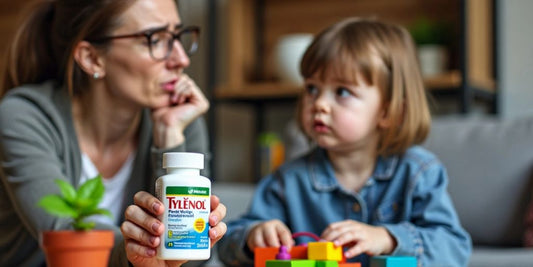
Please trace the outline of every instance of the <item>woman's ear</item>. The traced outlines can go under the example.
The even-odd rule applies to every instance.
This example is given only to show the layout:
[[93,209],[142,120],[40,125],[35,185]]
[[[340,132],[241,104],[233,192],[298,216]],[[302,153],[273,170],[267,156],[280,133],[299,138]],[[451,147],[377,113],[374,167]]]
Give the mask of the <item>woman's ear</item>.
[[80,41],[75,47],[73,55],[76,62],[85,73],[90,76],[96,79],[101,78],[105,76],[104,65],[104,61],[99,52],[92,44],[86,41]]

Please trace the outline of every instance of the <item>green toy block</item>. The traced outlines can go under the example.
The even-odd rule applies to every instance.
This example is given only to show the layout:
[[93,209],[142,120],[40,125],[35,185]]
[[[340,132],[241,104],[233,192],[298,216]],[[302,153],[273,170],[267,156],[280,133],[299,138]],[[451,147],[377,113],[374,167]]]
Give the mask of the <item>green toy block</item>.
[[371,258],[370,267],[416,267],[417,265],[417,261],[415,257],[407,256],[375,256]]
[[317,260],[316,263],[316,267],[338,267],[339,265],[337,261],[328,260],[328,261]]
[[298,259],[296,260],[267,260],[266,263],[266,267],[315,267],[316,265],[316,261],[314,260],[306,260]]
[[331,260],[334,261],[342,261],[342,247],[335,247],[333,242],[308,242],[308,259],[327,261]]

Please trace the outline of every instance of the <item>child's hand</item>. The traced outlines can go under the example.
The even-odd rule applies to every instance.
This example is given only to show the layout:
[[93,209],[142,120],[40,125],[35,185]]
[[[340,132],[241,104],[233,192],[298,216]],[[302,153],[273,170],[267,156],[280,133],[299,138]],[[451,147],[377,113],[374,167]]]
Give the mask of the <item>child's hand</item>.
[[363,253],[370,255],[390,254],[396,246],[396,241],[384,227],[377,227],[351,220],[342,221],[330,224],[321,235],[323,239],[334,242],[335,246],[347,246],[348,250],[344,254],[346,258],[351,258]]
[[248,247],[252,252],[257,247],[279,247],[282,245],[286,246],[290,250],[294,243],[291,232],[285,224],[279,220],[272,220],[257,224],[251,229],[248,235],[247,242]]

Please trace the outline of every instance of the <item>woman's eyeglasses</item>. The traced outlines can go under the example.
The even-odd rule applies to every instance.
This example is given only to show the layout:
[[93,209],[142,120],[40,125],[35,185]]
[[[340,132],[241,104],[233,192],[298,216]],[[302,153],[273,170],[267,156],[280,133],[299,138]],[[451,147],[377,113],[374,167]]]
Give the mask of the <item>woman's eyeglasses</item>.
[[175,33],[165,30],[156,30],[124,35],[110,36],[99,38],[95,40],[91,40],[91,42],[101,42],[113,39],[144,37],[146,38],[151,57],[156,60],[164,60],[168,58],[173,48],[174,40],[178,41],[188,55],[190,55],[196,52],[198,48],[198,37],[200,29],[196,26],[188,26]]

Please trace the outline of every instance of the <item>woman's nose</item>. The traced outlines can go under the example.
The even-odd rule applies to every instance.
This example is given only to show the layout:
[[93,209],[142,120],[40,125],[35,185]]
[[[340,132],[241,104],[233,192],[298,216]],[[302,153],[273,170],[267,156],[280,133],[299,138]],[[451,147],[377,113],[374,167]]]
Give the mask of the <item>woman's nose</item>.
[[185,68],[189,66],[190,62],[190,60],[182,45],[181,44],[178,40],[173,40],[173,42],[171,50],[169,56],[167,60],[167,66],[170,68]]

